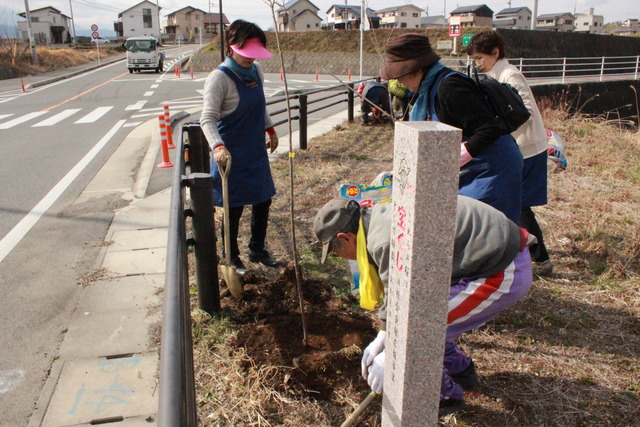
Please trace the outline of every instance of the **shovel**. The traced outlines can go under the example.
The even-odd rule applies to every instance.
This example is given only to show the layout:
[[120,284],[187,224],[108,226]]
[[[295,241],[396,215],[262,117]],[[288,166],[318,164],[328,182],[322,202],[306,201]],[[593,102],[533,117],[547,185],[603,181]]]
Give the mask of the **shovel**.
[[228,178],[231,167],[231,156],[227,155],[227,163],[225,167],[217,166],[222,179],[223,205],[224,217],[223,224],[224,228],[225,264],[220,266],[222,276],[232,296],[238,299],[241,299],[243,294],[243,286],[241,282],[241,279],[236,271],[231,265],[230,242],[230,228],[229,219],[230,215],[228,197]]

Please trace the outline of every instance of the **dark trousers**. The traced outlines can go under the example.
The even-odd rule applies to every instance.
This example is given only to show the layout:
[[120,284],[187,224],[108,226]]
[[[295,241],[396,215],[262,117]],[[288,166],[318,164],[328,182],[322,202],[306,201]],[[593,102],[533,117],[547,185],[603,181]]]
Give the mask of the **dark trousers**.
[[[391,108],[390,104],[388,91],[384,88],[371,88],[367,93],[366,98],[372,102],[385,112],[391,115]],[[361,109],[362,113],[362,117],[363,123],[368,123],[369,119],[368,114],[374,110],[374,107],[368,102],[362,99]],[[391,121],[393,120],[387,117],[383,117],[379,111],[383,121]]]
[[[252,205],[251,228],[251,236],[249,244],[249,249],[255,252],[264,251],[268,220],[270,207],[272,200],[270,199],[265,202],[256,205]],[[240,253],[237,240],[238,236],[240,219],[244,210],[244,206],[230,208],[230,219],[229,223],[230,227],[230,253],[231,259],[238,257]],[[224,222],[221,234],[224,242]]]
[[532,260],[539,263],[549,260],[549,256],[546,247],[544,243],[542,231],[535,217],[534,213],[530,207],[525,207],[521,209],[520,221],[520,225],[526,229],[530,233],[534,235],[538,241],[538,243],[534,244],[529,247]]

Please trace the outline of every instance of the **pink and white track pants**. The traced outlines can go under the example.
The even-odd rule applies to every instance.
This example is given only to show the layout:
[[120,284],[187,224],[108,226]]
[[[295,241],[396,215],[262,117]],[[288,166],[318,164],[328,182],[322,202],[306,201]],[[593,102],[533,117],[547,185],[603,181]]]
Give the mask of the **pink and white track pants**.
[[463,400],[463,389],[451,379],[448,374],[456,374],[465,370],[471,364],[471,358],[463,354],[455,342],[456,338],[462,334],[482,325],[489,321],[524,297],[529,291],[533,279],[531,261],[529,250],[526,246],[504,270],[487,278],[471,279],[462,279],[450,287],[446,337],[441,390],[441,399],[453,398]]

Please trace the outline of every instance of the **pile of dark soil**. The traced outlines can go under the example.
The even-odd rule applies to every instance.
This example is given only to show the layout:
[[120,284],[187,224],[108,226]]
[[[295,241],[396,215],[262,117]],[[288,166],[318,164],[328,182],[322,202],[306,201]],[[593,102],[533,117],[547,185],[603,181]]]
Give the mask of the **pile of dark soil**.
[[360,377],[360,361],[362,350],[375,336],[376,332],[371,318],[358,309],[353,309],[355,300],[351,297],[337,297],[331,285],[315,280],[303,280],[302,288],[307,334],[305,343],[294,269],[292,263],[272,282],[248,272],[243,278],[245,291],[242,301],[229,296],[223,297],[222,302],[223,309],[229,312],[232,321],[236,323],[238,332],[232,346],[244,348],[255,365],[271,365],[285,367],[273,379],[271,386],[292,396],[305,396],[328,401],[335,399],[334,390],[342,388],[352,383],[359,383],[363,393],[367,393],[367,385]]

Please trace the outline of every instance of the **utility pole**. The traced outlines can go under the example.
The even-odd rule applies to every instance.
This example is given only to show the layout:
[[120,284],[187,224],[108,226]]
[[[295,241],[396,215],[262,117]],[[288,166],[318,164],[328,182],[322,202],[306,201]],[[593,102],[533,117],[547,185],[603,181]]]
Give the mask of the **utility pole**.
[[160,9],[158,1],[160,0],[156,0],[157,11],[158,21],[158,41],[159,45],[162,45],[161,32],[160,10]]
[[345,25],[344,29],[347,30],[348,28],[348,0],[345,0],[345,8],[344,21]]
[[77,45],[77,39],[75,27],[75,22],[73,14],[72,3],[72,2],[73,1],[69,0],[70,9],[72,24],[74,40],[74,45],[78,46]]
[[220,50],[221,62],[224,62],[225,58],[224,47],[224,26],[223,17],[222,4],[222,0],[219,0],[219,30],[220,46]]
[[537,16],[538,0],[533,0],[533,7],[531,25],[531,30],[536,30]]
[[366,0],[361,0],[361,10],[360,33],[360,49],[359,68],[360,66],[359,80],[362,80],[363,66],[363,38],[365,22],[367,22],[366,7]]
[[24,0],[26,12],[26,16],[28,33],[29,41],[31,49],[32,57],[32,64],[37,64],[37,58],[36,54],[35,41],[31,27],[30,11],[29,9],[28,0]]

